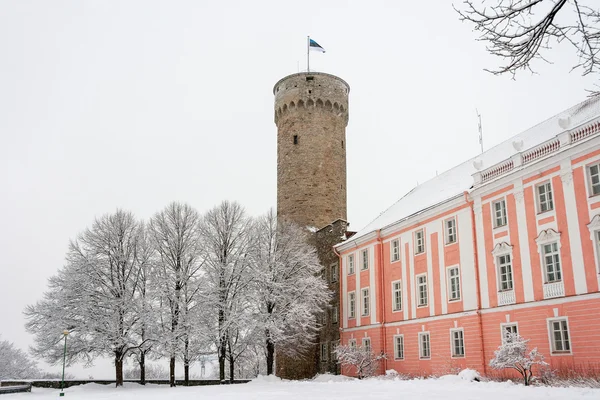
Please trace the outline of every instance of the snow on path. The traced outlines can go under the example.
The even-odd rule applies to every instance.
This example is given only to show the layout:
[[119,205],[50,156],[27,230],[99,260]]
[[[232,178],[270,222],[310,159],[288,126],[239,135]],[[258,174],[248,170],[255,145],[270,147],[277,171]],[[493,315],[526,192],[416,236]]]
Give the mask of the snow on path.
[[[196,387],[184,387],[170,388],[165,386],[149,385],[142,387],[135,384],[128,384],[123,388],[91,384],[66,389],[64,400],[79,399],[99,400],[108,399],[115,400],[134,399],[213,400],[338,400],[364,400],[364,398],[382,400],[463,400],[552,400],[556,399],[575,400],[579,399],[594,400],[600,399],[600,389],[574,388],[527,387],[510,383],[497,383],[493,382],[483,383],[465,381],[456,376],[448,376],[437,379],[402,381],[396,381],[375,379],[363,381],[299,382],[277,382],[262,379],[248,384]],[[2,400],[26,399],[31,400],[58,399],[59,390],[33,388],[32,393],[3,395]]]

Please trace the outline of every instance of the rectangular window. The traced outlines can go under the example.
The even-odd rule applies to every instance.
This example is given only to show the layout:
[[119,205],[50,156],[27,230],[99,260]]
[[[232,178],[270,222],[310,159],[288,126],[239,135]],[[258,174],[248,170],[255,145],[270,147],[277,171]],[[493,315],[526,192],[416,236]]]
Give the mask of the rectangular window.
[[331,315],[332,313],[331,317],[332,323],[337,324],[338,322],[338,308],[339,307],[335,306],[332,308]]
[[349,318],[355,318],[356,314],[356,305],[355,292],[353,291],[348,293],[349,313]]
[[331,265],[331,282],[337,282],[339,273],[338,270],[338,264],[336,263]]
[[423,229],[416,231],[414,235],[415,237],[415,254],[419,254],[424,253],[425,250],[424,235]]
[[590,184],[590,188],[591,194],[592,196],[600,194],[600,164],[596,164],[589,167],[588,169]]
[[369,268],[369,254],[368,249],[364,249],[366,250],[362,250],[361,255],[361,270],[365,270]]
[[498,273],[498,277],[499,281],[498,283],[499,291],[507,291],[513,289],[513,283],[512,266],[510,253],[505,255],[499,256],[497,257]]
[[419,335],[419,353],[420,359],[429,359],[430,357],[430,334],[427,332],[420,332]]
[[553,202],[552,189],[550,181],[537,186],[538,204],[540,213],[553,210]]
[[355,255],[349,255],[347,259],[348,263],[348,275],[351,275],[355,273],[354,256]]
[[571,352],[567,319],[560,319],[558,320],[551,320],[549,323],[550,333],[552,344],[552,353]]
[[449,244],[455,243],[457,239],[456,228],[456,218],[452,218],[445,221],[446,242],[444,243]]
[[340,341],[338,340],[333,342],[332,343],[331,356],[332,360],[337,361],[338,359],[336,350],[340,343]]
[[401,281],[396,281],[392,283],[392,301],[393,311],[401,311],[402,307],[402,286]]
[[560,258],[558,250],[558,242],[543,245],[543,251],[545,274],[546,283],[558,282],[562,280],[561,268],[560,263]]
[[514,324],[501,324],[502,343],[503,342],[504,343],[513,335],[518,335],[518,328],[516,323]]
[[322,343],[321,346],[321,362],[325,362],[328,361],[329,355],[328,347],[329,347],[327,343]]
[[419,307],[423,306],[427,306],[428,302],[427,279],[427,278],[426,274],[422,274],[417,276],[417,291],[418,299],[417,303]]
[[462,329],[451,330],[452,344],[452,357],[464,357],[465,353],[464,344],[464,333]]
[[369,288],[362,289],[361,294],[362,292],[362,316],[368,316],[370,311],[369,307],[370,305],[369,290]]
[[371,353],[371,342],[370,338],[363,338],[362,341],[362,346],[365,352]]
[[356,348],[356,339],[349,339],[348,342],[348,347],[352,348]]
[[461,296],[460,283],[460,279],[459,266],[454,266],[456,267],[451,267],[447,269],[448,277],[449,299],[451,301],[460,300]]
[[499,227],[507,225],[506,203],[504,199],[503,199],[493,203],[494,217],[494,227]]
[[403,360],[404,358],[404,346],[403,335],[398,335],[394,336],[394,358],[397,360]]
[[391,241],[391,262],[394,262],[399,260],[400,258],[400,252],[399,241],[398,239]]

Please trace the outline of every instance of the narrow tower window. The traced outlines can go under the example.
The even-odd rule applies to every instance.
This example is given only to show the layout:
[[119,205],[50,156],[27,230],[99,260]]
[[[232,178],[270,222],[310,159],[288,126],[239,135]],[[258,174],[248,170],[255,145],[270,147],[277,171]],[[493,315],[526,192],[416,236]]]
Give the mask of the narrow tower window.
[[296,146],[298,143],[298,135],[294,135],[293,138],[293,142]]
[[342,150],[344,147],[344,142],[342,139],[341,144]]

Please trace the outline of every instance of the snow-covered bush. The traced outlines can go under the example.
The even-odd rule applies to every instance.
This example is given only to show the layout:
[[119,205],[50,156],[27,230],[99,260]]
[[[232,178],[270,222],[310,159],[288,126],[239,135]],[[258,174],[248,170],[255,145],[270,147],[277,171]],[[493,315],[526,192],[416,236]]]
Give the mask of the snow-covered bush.
[[523,339],[520,335],[509,333],[503,344],[495,351],[495,355],[489,365],[494,369],[500,370],[505,369],[513,369],[517,371],[522,375],[526,386],[530,384],[533,374],[532,369],[535,365],[544,366],[549,365],[543,361],[544,357],[540,354],[536,348],[527,353],[529,339]]
[[468,368],[463,370],[457,375],[462,379],[467,381],[471,381],[480,382],[481,380],[481,376],[478,371],[471,369]]
[[13,345],[13,343],[6,341],[0,341],[0,379],[16,379],[35,378],[39,376],[40,372],[37,367],[35,362],[30,359],[27,354]]
[[383,352],[379,354],[374,354],[370,348],[361,346],[358,347],[354,346],[341,345],[336,347],[335,352],[338,360],[342,366],[350,366],[356,368],[357,377],[361,379],[372,376],[376,372],[380,365],[380,361],[388,357]]

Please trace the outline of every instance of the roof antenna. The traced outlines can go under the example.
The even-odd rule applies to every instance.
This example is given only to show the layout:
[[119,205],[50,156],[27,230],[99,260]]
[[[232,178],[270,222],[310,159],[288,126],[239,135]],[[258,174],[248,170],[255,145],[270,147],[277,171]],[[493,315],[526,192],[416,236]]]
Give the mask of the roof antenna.
[[483,144],[482,127],[481,120],[481,116],[476,108],[476,111],[478,119],[478,125],[479,137],[479,141],[481,149],[481,153],[485,152],[484,151]]

